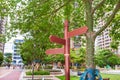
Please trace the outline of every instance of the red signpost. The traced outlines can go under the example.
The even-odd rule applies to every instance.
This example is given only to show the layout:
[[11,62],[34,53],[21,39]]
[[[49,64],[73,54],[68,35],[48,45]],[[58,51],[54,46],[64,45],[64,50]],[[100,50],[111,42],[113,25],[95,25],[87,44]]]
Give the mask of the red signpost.
[[65,45],[65,39],[59,38],[56,36],[51,35],[50,38],[51,43],[52,42],[56,42],[56,43]]
[[64,48],[56,48],[54,49],[50,49],[46,50],[46,54],[63,54],[64,52]]
[[64,45],[64,48],[60,48],[50,49],[46,50],[46,54],[63,54],[64,52],[65,60],[65,72],[66,80],[70,80],[70,71],[69,67],[70,63],[70,37],[71,37],[83,34],[87,32],[88,28],[86,27],[79,28],[74,30],[70,32],[69,32],[68,28],[69,28],[67,19],[64,23],[64,39],[60,38],[59,38],[56,36],[51,35],[50,37],[50,41],[53,42]]

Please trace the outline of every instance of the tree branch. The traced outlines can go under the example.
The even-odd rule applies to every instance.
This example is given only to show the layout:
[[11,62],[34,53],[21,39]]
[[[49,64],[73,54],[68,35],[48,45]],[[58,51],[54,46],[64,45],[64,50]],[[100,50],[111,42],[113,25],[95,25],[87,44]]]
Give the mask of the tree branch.
[[92,13],[93,14],[97,9],[103,5],[106,0],[102,0],[98,5],[95,5],[97,6],[93,8]]
[[113,19],[118,11],[119,11],[120,7],[120,0],[119,0],[115,7],[115,8],[112,13],[109,17],[108,21],[104,24],[100,30],[96,32],[95,37],[101,33],[102,31],[106,29]]
[[67,4],[72,0],[68,0],[68,1],[58,8],[53,11],[52,14],[57,12],[58,11]]

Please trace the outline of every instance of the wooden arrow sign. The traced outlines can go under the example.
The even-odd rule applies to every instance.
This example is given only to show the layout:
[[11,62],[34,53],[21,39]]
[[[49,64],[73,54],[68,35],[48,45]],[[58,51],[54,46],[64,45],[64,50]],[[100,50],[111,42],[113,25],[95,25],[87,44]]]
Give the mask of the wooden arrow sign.
[[68,32],[68,38],[79,35],[81,35],[87,32],[88,28],[85,26],[86,27],[82,27],[74,30],[70,32]]
[[65,45],[65,39],[59,38],[56,36],[51,35],[50,37],[49,37],[51,42],[55,42],[56,43]]
[[50,49],[46,50],[46,54],[64,54],[64,48],[56,48],[54,49]]

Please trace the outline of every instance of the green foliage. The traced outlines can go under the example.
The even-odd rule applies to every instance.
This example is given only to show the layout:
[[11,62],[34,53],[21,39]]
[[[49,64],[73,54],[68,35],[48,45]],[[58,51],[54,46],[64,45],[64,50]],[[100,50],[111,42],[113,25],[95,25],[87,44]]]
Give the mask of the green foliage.
[[[38,41],[35,42],[34,40],[30,39],[29,40],[25,40],[23,44],[21,45],[20,49],[20,53],[22,58],[25,63],[31,64],[33,61],[34,60],[38,60],[43,61],[43,60],[45,56],[44,49],[44,45],[40,45],[40,44],[36,42]],[[41,47],[42,47],[42,48],[41,49]]]
[[[119,8],[120,8],[118,3],[120,3],[119,0],[101,0],[103,1],[97,0],[90,0],[93,2],[89,2],[89,0],[26,0],[10,0],[7,2],[11,4],[10,7],[9,11],[11,11],[10,15],[9,13],[10,19],[10,25],[11,25],[8,29],[10,30],[6,33],[10,33],[8,34],[16,33],[18,29],[19,30],[21,34],[25,34],[27,40],[33,39],[31,40],[33,41],[29,43],[35,43],[36,47],[37,48],[30,48],[34,46],[33,45],[29,45],[27,49],[24,49],[24,54],[21,55],[25,56],[23,55],[29,55],[29,53],[34,56],[35,58],[39,58],[38,57],[37,53],[38,55],[43,57],[39,57],[40,58],[44,58],[43,56],[46,49],[51,48],[57,47],[61,47],[61,46],[49,43],[49,37],[52,33],[52,35],[56,35],[63,38],[64,35],[63,34],[64,29],[63,25],[63,21],[67,19],[70,21],[69,26],[70,30],[86,25],[87,25],[88,29],[87,35],[85,35],[87,39],[87,47],[89,47],[90,48],[86,48],[87,54],[86,54],[88,58],[87,59],[86,61],[91,61],[86,63],[88,64],[92,64],[94,61],[94,41],[97,35],[98,35],[109,26],[112,20],[117,12],[119,12]],[[101,21],[105,23],[101,26],[99,26]],[[115,8],[115,5],[118,4],[117,8]],[[103,27],[99,30],[95,30],[97,29],[101,28],[99,27]],[[32,59],[34,58],[30,58],[30,62]],[[37,55],[33,55],[34,53]],[[118,29],[116,30],[119,30],[119,26]],[[116,33],[119,34],[119,32]],[[5,2],[4,0],[2,1]]]
[[[111,80],[116,80],[114,79],[119,80],[120,76],[119,74],[103,74],[102,72],[101,76],[102,74],[102,78],[109,78]],[[70,80],[79,80],[81,78],[74,76],[70,76]],[[56,76],[61,80],[65,80],[65,76]]]
[[118,49],[119,44],[120,43],[116,41],[112,41],[110,45],[112,47],[110,48],[117,49]]
[[120,41],[120,32],[119,34],[120,30],[120,23],[119,25],[120,21],[120,14],[118,13],[115,17],[115,19],[113,19],[113,23],[111,25],[110,35],[112,39],[111,47],[114,49],[117,49],[119,45]]
[[116,80],[114,79],[119,80],[120,79],[120,75],[118,74],[102,74],[104,73],[101,74],[102,78],[109,78],[111,80]]
[[0,65],[1,65],[4,58],[3,57],[3,53],[0,52]]
[[80,63],[81,64],[85,62],[85,58],[86,52],[85,48],[81,48],[83,47],[80,48],[76,50],[71,50],[70,54],[71,60],[75,63]]
[[52,69],[54,70],[50,70],[50,72],[61,72],[61,70],[56,70]]
[[[64,63],[64,54],[58,54],[60,55],[56,55],[54,59],[54,62],[59,62]],[[52,57],[51,59],[53,59]]]
[[[50,72],[49,71],[45,71],[39,70],[41,71],[34,71],[34,75],[50,75]],[[33,72],[30,71],[26,72],[26,75],[32,75],[32,73]]]
[[49,63],[58,62],[64,63],[64,55],[63,54],[60,54],[56,55],[48,55],[45,57],[43,62],[45,63]]
[[5,59],[4,57],[5,62],[9,63],[12,62],[12,53],[5,53]]
[[45,66],[45,69],[52,69],[54,67],[52,65],[49,65]]
[[120,62],[120,58],[109,50],[103,49],[105,50],[101,50],[96,53],[95,58],[96,65],[100,66],[101,67],[105,67],[103,66],[110,65],[111,67],[115,67],[113,66],[120,64],[119,60]]
[[[76,76],[70,76],[70,80],[79,80],[80,78]],[[65,76],[56,76],[61,80],[65,80]]]
[[5,43],[5,35],[1,34],[0,35],[0,41],[1,43]]

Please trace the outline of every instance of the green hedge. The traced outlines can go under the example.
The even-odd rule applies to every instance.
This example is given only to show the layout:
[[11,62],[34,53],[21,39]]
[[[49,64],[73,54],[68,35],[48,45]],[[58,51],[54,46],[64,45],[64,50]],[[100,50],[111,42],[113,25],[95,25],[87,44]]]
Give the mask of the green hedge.
[[[50,72],[49,71],[45,71],[41,70],[39,71],[34,71],[34,75],[50,75]],[[26,75],[32,75],[32,71],[28,71],[27,73],[26,71]]]
[[50,70],[50,72],[61,72],[61,70]]
[[54,67],[52,66],[45,66],[45,69],[52,69]]

